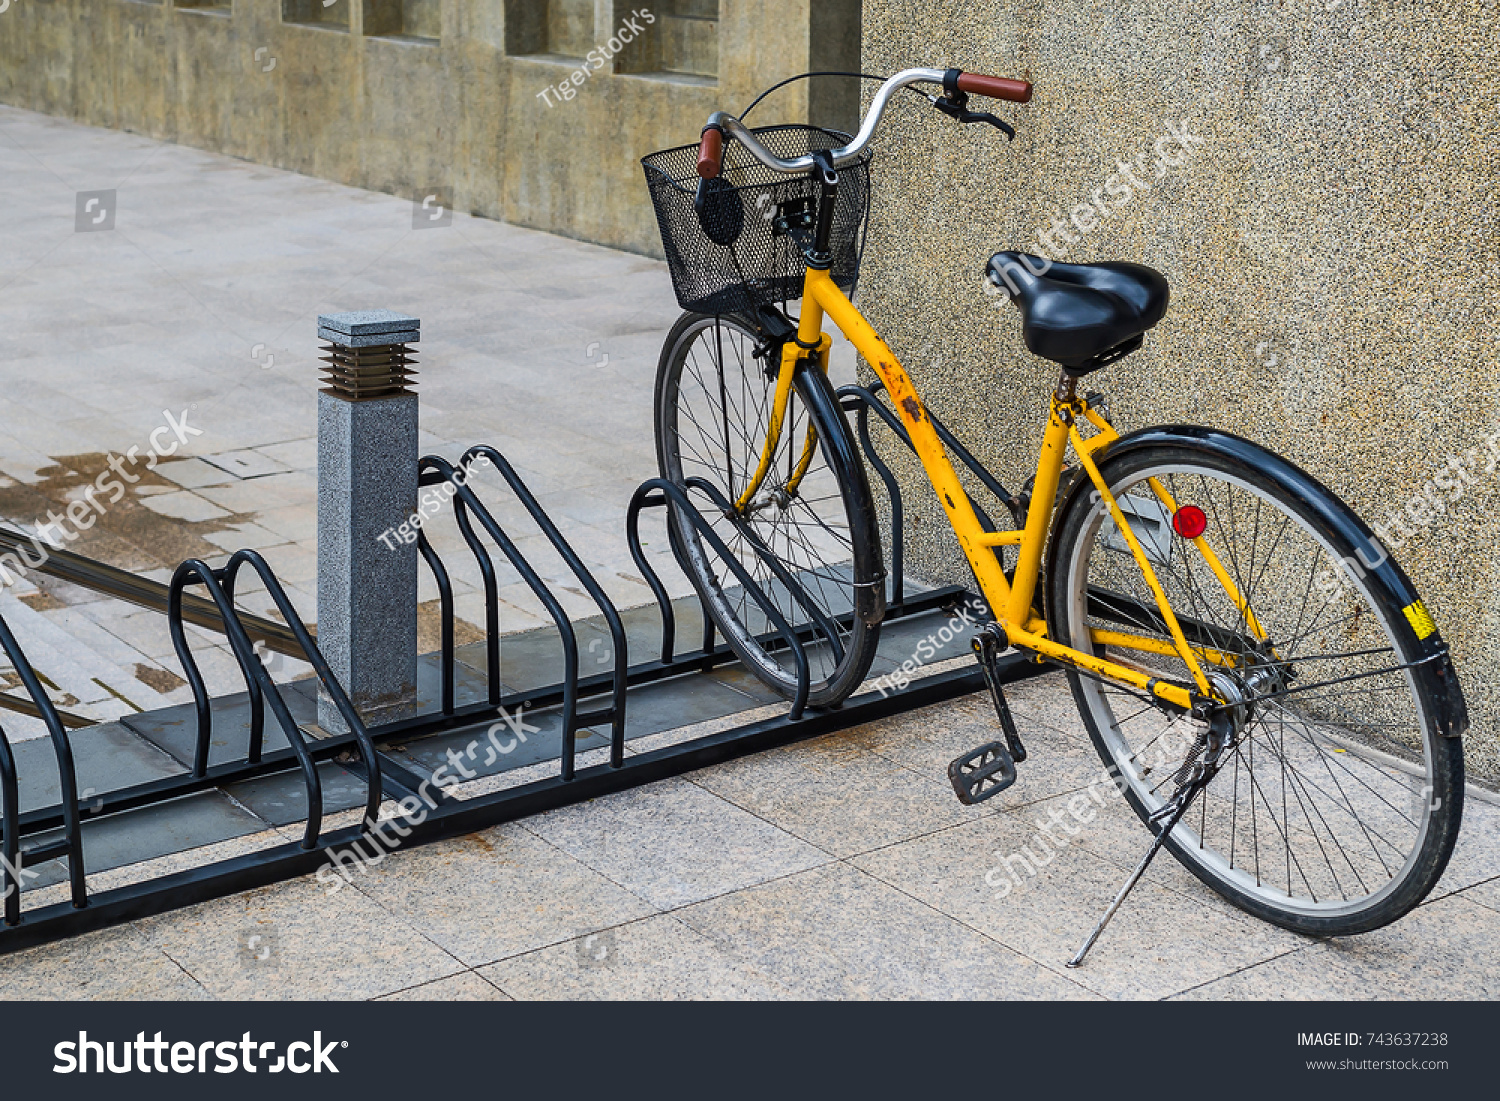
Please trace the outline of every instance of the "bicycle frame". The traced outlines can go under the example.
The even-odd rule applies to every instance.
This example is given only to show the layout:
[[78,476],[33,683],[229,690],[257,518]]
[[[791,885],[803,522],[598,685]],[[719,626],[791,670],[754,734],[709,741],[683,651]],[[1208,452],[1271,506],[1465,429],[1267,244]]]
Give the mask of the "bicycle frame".
[[[1095,463],[1094,454],[1119,436],[1104,417],[1068,386],[1054,393],[1023,528],[991,532],[982,526],[911,380],[896,357],[825,270],[807,268],[797,338],[784,344],[770,424],[759,467],[736,505],[742,509],[758,491],[771,466],[780,439],[795,372],[804,360],[816,359],[819,368],[826,371],[831,340],[822,330],[825,316],[841,330],[882,379],[999,626],[1014,647],[1144,691],[1184,711],[1218,697],[1202,665],[1235,665],[1231,654],[1201,645],[1190,646],[1145,552]],[[1152,594],[1172,642],[1110,630],[1092,630],[1092,641],[1101,645],[1181,658],[1193,677],[1193,685],[1171,683],[1143,671],[1060,644],[1047,637],[1046,621],[1036,614],[1034,602],[1058,487],[1069,443],[1123,537]],[[1191,541],[1244,618],[1245,627],[1260,641],[1267,637],[1215,553],[1202,535]],[[996,547],[1018,547],[1013,584],[1007,580]],[[789,488],[793,489],[810,461],[816,443],[811,431]],[[1155,478],[1149,484],[1168,512],[1176,512],[1175,502]],[[1079,432],[1079,419],[1087,420],[1098,432],[1087,439]]]

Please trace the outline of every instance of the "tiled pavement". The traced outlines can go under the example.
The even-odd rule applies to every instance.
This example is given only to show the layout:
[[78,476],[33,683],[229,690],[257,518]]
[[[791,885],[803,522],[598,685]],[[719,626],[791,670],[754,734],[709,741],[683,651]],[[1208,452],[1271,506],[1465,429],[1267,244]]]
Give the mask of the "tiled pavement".
[[[1475,796],[1454,863],[1434,897],[1398,925],[1347,941],[1312,941],[1261,924],[1222,902],[1167,858],[1158,862],[1082,970],[1062,966],[1139,856],[1147,835],[1123,806],[1112,804],[1034,877],[998,899],[985,874],[1034,834],[1050,803],[1096,780],[1099,766],[1062,683],[1043,677],[1010,690],[1031,755],[1015,788],[980,809],[959,806],[943,778],[948,759],[994,734],[987,701],[973,697],[385,859],[333,894],[309,877],[0,959],[0,998],[1487,998],[1500,996],[1500,804]],[[511,454],[622,605],[645,597],[626,562],[619,524],[628,491],[652,470],[648,401],[657,343],[675,313],[660,264],[461,215],[445,230],[412,232],[408,203],[208,155],[0,107],[0,518],[21,524],[70,499],[107,453],[142,445],[167,410],[188,409],[204,432],[178,461],[163,463],[77,543],[80,551],[159,576],[177,559],[247,544],[267,552],[307,620],[314,620],[313,317],[328,310],[387,305],[423,317],[423,443],[450,458],[481,439]],[[160,619],[45,582],[0,595],[0,606],[72,709],[103,718],[185,699]],[[74,234],[74,192],[118,188],[116,229]],[[233,670],[204,635],[205,669],[227,690]],[[270,830],[221,842],[224,855],[282,839]],[[247,480],[225,470],[244,451],[270,472]],[[506,630],[536,622],[534,608],[507,604]],[[471,578],[459,610],[477,621]]]
[[[1257,922],[1218,899],[1167,857],[1156,863],[1081,970],[1063,966],[1142,851],[1147,835],[1123,804],[1111,803],[1034,877],[998,899],[985,874],[1034,835],[1051,803],[1097,779],[1098,767],[1064,687],[1047,676],[1011,687],[1013,709],[1032,755],[1014,789],[980,809],[959,806],[943,778],[945,761],[994,732],[987,699],[972,697],[390,857],[336,889],[308,877],[0,959],[0,984],[6,998],[239,998],[562,999],[574,998],[1343,999],[1500,997],[1500,808],[1491,797],[1470,799],[1461,843],[1446,878],[1429,901],[1397,925],[1349,940],[1313,941]],[[268,842],[254,834],[218,848],[222,854]]]
[[[149,449],[152,431],[184,413],[197,435],[153,469],[129,468],[138,481],[67,547],[161,581],[185,557],[216,559],[247,545],[265,554],[306,622],[316,622],[316,317],[321,313],[386,306],[421,318],[418,375],[422,451],[455,460],[474,443],[493,443],[545,503],[611,597],[625,607],[651,599],[624,546],[623,513],[634,487],[656,473],[650,409],[659,345],[678,312],[663,265],[648,259],[462,214],[440,228],[414,230],[411,203],[180,147],[0,107],[0,524],[25,528],[67,508],[107,466],[108,455]],[[65,707],[86,717],[108,719],[189,699],[162,618],[42,577],[6,589],[5,608]],[[571,615],[595,611],[493,472],[479,472],[476,487],[545,578],[563,580],[556,593]],[[452,571],[462,642],[478,636],[483,617],[479,575],[449,516],[429,523],[428,534]],[[518,574],[501,568],[502,630],[511,631],[547,621]],[[213,635],[191,629],[211,689],[229,692],[240,682],[232,660]],[[76,232],[75,193],[106,188],[117,194],[112,230]],[[423,573],[424,635],[436,650],[435,586]],[[12,739],[39,736],[40,724],[17,720]],[[670,565],[661,575],[677,595],[689,589]],[[269,613],[271,601],[250,592],[249,610]],[[666,549],[643,524],[648,554]],[[852,377],[852,357],[842,348],[839,369]],[[277,675],[307,671],[285,659]]]

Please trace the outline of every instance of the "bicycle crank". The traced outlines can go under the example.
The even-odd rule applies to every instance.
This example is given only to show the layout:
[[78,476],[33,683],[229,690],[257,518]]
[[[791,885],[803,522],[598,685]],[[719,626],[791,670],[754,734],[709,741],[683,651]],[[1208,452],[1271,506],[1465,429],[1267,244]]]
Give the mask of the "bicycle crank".
[[1003,692],[997,666],[1000,654],[1005,648],[1004,635],[996,624],[988,624],[974,637],[972,645],[997,713],[1005,743],[994,741],[984,744],[957,758],[948,767],[948,777],[960,802],[966,805],[974,805],[992,797],[1012,785],[1016,779],[1015,765],[1026,760],[1027,752],[1020,738]]

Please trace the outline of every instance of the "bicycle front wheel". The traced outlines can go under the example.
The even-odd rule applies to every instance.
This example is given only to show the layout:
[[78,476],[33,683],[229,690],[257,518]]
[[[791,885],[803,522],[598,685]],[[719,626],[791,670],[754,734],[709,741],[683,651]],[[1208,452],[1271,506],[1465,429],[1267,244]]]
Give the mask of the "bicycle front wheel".
[[[690,485],[693,478],[710,483],[731,504],[741,497],[757,469],[769,428],[779,366],[775,353],[756,358],[762,340],[744,319],[685,314],[669,334],[660,359],[655,399],[658,460],[662,477],[688,488],[703,521],[717,533],[789,625],[802,637],[810,675],[808,704],[824,708],[840,703],[865,679],[876,649],[883,597],[880,547],[869,484],[829,380],[815,367],[798,372],[769,474],[746,508],[726,511]],[[679,558],[728,644],[758,679],[790,698],[798,687],[794,661],[759,602],[708,547],[691,519],[675,512],[672,521]]]
[[[1169,836],[1167,846],[1192,873],[1243,909],[1278,925],[1316,936],[1360,933],[1394,921],[1416,906],[1437,883],[1451,854],[1462,817],[1463,761],[1453,689],[1434,690],[1440,640],[1409,582],[1391,562],[1379,562],[1372,536],[1347,507],[1308,475],[1243,440],[1205,430],[1160,430],[1148,441],[1111,448],[1099,469],[1153,567],[1192,652],[1231,714],[1235,736],[1220,768]],[[1048,587],[1048,624],[1056,641],[1182,684],[1194,679],[1182,658],[1151,652],[1134,640],[1172,643],[1143,575],[1104,503],[1084,485],[1059,519]],[[1070,670],[1072,690],[1093,741],[1134,811],[1147,821],[1171,800],[1206,741],[1190,719],[1175,717],[1143,692]]]

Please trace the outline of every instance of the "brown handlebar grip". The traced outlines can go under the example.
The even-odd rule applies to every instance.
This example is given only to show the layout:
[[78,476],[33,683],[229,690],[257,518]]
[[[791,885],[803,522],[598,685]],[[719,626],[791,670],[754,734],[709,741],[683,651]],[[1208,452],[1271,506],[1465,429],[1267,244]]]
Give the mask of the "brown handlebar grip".
[[1020,103],[1028,103],[1032,94],[1032,86],[1029,82],[1015,79],[994,77],[975,73],[962,73],[957,79],[957,86],[960,91]]
[[718,177],[721,171],[724,141],[723,133],[719,128],[711,126],[703,130],[697,162],[697,171],[700,178],[709,179]]

